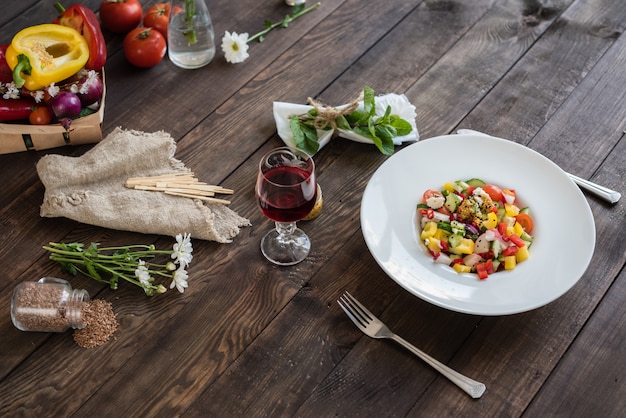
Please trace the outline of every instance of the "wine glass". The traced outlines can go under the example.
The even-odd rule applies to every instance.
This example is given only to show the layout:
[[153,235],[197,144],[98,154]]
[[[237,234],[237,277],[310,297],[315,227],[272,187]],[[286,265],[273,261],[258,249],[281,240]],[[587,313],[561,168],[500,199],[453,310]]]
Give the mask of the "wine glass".
[[275,228],[263,237],[261,241],[261,251],[268,260],[278,265],[292,265],[300,262],[306,258],[310,250],[311,243],[308,236],[300,229],[296,227],[296,221],[300,220],[310,213],[315,204],[317,192],[314,163],[312,157],[300,150],[288,147],[282,147],[273,150],[264,155],[260,162],[255,190],[259,207],[262,213],[268,218],[275,221]]

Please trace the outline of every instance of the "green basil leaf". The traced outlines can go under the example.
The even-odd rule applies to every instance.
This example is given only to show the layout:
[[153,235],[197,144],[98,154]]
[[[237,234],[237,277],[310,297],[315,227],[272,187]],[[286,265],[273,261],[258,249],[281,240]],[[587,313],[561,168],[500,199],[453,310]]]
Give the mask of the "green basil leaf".
[[365,113],[370,117],[374,115],[376,110],[374,90],[370,87],[366,86],[363,91],[363,96],[364,96],[363,100]]
[[403,136],[407,135],[412,132],[413,128],[409,122],[401,118],[397,117],[392,117],[391,120],[391,125],[395,128],[397,132],[397,136]]

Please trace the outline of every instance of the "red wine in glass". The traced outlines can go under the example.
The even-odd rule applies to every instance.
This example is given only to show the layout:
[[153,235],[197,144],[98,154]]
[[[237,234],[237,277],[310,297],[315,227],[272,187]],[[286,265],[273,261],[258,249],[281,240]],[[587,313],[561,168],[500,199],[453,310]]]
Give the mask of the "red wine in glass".
[[315,167],[312,158],[304,152],[295,148],[283,147],[268,152],[261,160],[257,176],[256,190],[257,202],[262,213],[268,218],[275,222],[275,228],[263,237],[261,241],[261,250],[264,256],[273,263],[280,265],[293,265],[305,259],[309,253],[311,244],[308,236],[296,226],[296,222],[309,214],[315,205],[317,194],[317,185],[315,179]]
[[[310,213],[314,206],[316,199],[316,188],[314,182],[306,184],[306,180],[311,176],[311,173],[303,168],[291,166],[280,166],[269,169],[264,175],[266,181],[262,181],[259,186],[259,205],[263,214],[270,219],[279,222],[294,222],[300,220]],[[286,187],[283,185],[297,185],[297,187]]]

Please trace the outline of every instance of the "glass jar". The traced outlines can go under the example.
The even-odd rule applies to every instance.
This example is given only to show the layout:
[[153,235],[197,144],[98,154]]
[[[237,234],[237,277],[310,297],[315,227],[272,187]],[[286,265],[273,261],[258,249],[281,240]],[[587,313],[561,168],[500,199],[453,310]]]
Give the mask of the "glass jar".
[[86,290],[78,289],[73,289],[67,281],[55,278],[43,278],[36,282],[23,282],[16,287],[12,296],[11,309],[11,316],[13,324],[21,331],[63,332],[71,328],[84,328],[86,324],[83,320],[82,310],[83,304],[89,301],[89,295]]
[[168,25],[168,56],[172,63],[179,67],[187,69],[195,69],[205,66],[214,58],[216,51],[213,26],[205,0],[173,0]]

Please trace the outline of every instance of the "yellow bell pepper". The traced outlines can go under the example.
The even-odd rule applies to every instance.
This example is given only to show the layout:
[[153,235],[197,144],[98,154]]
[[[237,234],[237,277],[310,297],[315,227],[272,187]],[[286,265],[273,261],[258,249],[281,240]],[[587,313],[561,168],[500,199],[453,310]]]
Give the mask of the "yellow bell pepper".
[[55,24],[43,24],[25,28],[16,34],[6,52],[7,63],[13,71],[14,82],[18,88],[25,87],[29,90],[37,90],[49,85],[69,78],[83,68],[89,57],[89,50],[87,42],[79,32],[72,28]]
[[421,233],[420,237],[422,241],[433,236],[436,232],[438,228],[437,229],[437,224],[434,222],[427,222],[424,227]]
[[498,223],[498,219],[496,214],[490,211],[487,215],[487,220],[483,221],[482,226],[483,226],[487,229],[492,229],[496,228]]

